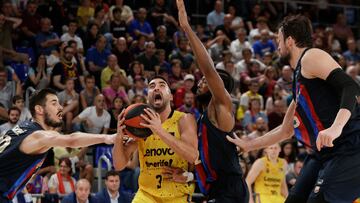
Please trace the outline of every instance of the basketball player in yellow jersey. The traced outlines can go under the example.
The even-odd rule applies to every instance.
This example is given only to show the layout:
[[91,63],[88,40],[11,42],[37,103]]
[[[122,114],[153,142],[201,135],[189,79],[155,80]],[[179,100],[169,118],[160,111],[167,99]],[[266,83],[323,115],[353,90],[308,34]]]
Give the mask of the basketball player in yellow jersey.
[[252,166],[246,178],[250,194],[252,194],[252,189],[251,187],[254,182],[254,192],[256,193],[255,200],[251,197],[249,203],[283,203],[288,195],[288,189],[286,184],[285,175],[287,167],[286,160],[278,157],[281,149],[279,144],[277,143],[266,148],[265,150],[266,156],[262,158],[256,160]]
[[[149,105],[155,110],[149,109],[145,110],[146,115],[141,115],[147,123],[142,125],[151,129],[153,134],[144,140],[141,139],[123,144],[122,139],[124,133],[120,130],[118,133],[117,140],[113,150],[114,164],[116,170],[122,170],[125,166],[132,152],[138,148],[140,165],[139,189],[134,198],[133,203],[183,203],[188,202],[194,190],[194,185],[189,182],[179,180],[179,174],[187,175],[191,164],[193,164],[198,157],[196,123],[194,118],[191,114],[187,114],[172,110],[170,104],[172,96],[168,83],[164,78],[156,76],[149,82],[148,89],[148,99]],[[119,125],[123,125],[123,113],[119,117]],[[176,169],[174,173],[168,173],[170,169]],[[184,179],[190,181],[191,177],[184,177]],[[125,128],[123,126],[119,129]]]

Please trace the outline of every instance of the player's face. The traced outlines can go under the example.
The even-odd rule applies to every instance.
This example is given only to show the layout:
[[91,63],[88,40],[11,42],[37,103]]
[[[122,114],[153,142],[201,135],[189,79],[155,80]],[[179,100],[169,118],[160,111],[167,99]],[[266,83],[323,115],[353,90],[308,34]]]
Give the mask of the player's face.
[[148,86],[148,99],[150,106],[154,108],[156,112],[161,112],[165,109],[167,105],[170,105],[170,100],[172,99],[172,95],[169,87],[165,81],[159,78],[158,78],[151,80]]
[[118,191],[120,186],[120,180],[119,176],[108,176],[107,181],[106,179],[105,184],[108,190],[112,192]]
[[46,96],[46,101],[44,109],[44,120],[45,124],[51,127],[56,128],[61,127],[63,124],[63,108],[60,104],[58,99],[56,95],[54,95],[50,94]]
[[281,148],[280,148],[279,144],[276,144],[272,145],[268,147],[267,147],[265,151],[268,157],[272,159],[274,159],[278,158]]
[[197,95],[201,95],[207,93],[209,91],[206,79],[204,78],[206,77],[202,77],[200,81],[198,83]]
[[278,32],[279,33],[278,36],[278,51],[280,56],[284,61],[288,62],[290,58],[290,52],[288,46],[287,47],[286,43],[288,39],[284,39],[284,37],[283,33],[280,28]]

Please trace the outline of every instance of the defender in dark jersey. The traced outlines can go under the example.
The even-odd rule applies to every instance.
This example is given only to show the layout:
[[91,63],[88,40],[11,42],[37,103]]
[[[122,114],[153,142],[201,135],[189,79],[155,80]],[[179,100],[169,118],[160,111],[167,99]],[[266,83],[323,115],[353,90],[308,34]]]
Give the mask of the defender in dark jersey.
[[179,21],[180,25],[185,32],[190,42],[193,51],[196,57],[198,65],[204,76],[198,84],[198,88],[197,97],[203,107],[204,112],[202,117],[199,122],[199,128],[198,132],[199,138],[199,160],[196,164],[196,174],[201,191],[206,195],[211,202],[230,203],[244,203],[248,201],[248,193],[246,184],[242,178],[242,172],[238,160],[236,146],[226,140],[226,136],[233,130],[235,123],[232,106],[232,102],[230,93],[234,85],[232,77],[225,71],[216,71],[214,64],[206,49],[193,31],[188,21],[183,0],[177,0],[177,5],[179,12]]
[[50,89],[43,89],[35,93],[31,98],[29,108],[34,120],[33,122],[28,122],[15,126],[12,130],[8,131],[5,135],[0,137],[0,203],[9,202],[23,188],[32,176],[39,169],[43,162],[49,149],[53,147],[83,147],[95,144],[102,143],[112,144],[116,135],[105,135],[82,133],[78,132],[67,135],[62,135],[55,130],[62,126],[62,111],[63,107],[59,103],[56,92]]
[[360,108],[356,101],[360,93],[360,87],[343,71],[338,63],[328,54],[320,49],[312,48],[312,31],[309,19],[303,16],[291,16],[284,19],[279,30],[278,40],[279,46],[278,50],[282,58],[287,59],[294,70],[293,100],[281,125],[260,138],[250,141],[227,137],[232,142],[236,144],[245,151],[262,148],[285,139],[295,134],[296,138],[305,145],[313,149],[313,153],[308,156],[294,187],[289,194],[286,203],[298,203],[333,202],[340,203],[353,202],[360,194]]

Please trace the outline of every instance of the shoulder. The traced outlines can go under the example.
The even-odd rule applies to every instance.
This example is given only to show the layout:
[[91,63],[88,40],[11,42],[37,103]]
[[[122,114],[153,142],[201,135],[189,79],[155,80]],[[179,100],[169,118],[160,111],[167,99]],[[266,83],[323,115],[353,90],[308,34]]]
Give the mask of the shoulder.
[[333,69],[341,67],[328,53],[320,49],[316,48],[312,48],[305,53],[301,61],[302,70],[302,74],[307,78],[320,78],[325,80],[329,74]]

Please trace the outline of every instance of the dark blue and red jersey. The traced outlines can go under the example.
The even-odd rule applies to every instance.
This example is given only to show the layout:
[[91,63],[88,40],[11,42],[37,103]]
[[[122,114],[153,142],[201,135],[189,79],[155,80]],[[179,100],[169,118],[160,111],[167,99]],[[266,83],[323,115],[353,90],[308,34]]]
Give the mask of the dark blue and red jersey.
[[[341,95],[338,94],[333,86],[324,80],[319,78],[309,79],[305,78],[301,73],[301,65],[300,61],[306,50],[300,58],[297,66],[294,72],[293,94],[293,98],[297,103],[294,121],[295,137],[305,145],[312,148],[316,151],[316,140],[319,132],[330,127],[334,121],[340,108],[340,103]],[[351,142],[352,136],[360,136],[360,109],[358,104],[351,117],[343,129],[342,134],[334,142],[334,147],[330,148],[325,148],[320,152],[323,154],[329,154],[329,152],[336,152],[340,147],[342,143]]]
[[20,145],[25,138],[34,132],[43,129],[40,125],[34,122],[24,122],[14,127],[13,129],[8,131],[4,136],[0,137],[0,195],[4,198],[11,200],[18,192],[22,190],[33,174],[37,172],[42,164],[46,156],[46,153],[40,154],[31,155],[23,153],[20,149]]
[[210,198],[224,192],[229,193],[229,188],[225,188],[224,186],[226,182],[231,182],[231,180],[238,181],[238,177],[242,177],[242,173],[237,154],[236,146],[226,139],[226,135],[230,135],[230,132],[224,132],[215,127],[210,121],[206,110],[199,121],[198,136],[198,143],[200,159],[201,163],[195,165],[198,184],[201,191],[204,195],[209,195]]

